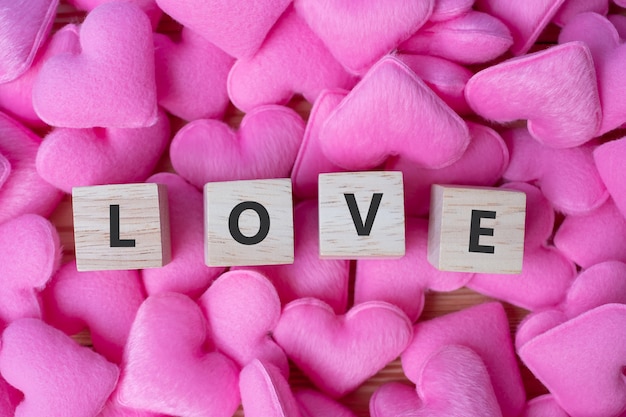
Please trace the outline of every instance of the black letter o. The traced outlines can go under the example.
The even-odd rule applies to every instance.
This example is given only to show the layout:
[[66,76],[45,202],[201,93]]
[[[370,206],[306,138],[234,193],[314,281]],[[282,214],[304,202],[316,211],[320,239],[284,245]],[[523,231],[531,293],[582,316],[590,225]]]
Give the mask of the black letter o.
[[[232,237],[238,242],[244,245],[251,245],[258,244],[266,238],[269,232],[270,226],[270,219],[269,214],[263,205],[257,202],[247,201],[238,204],[233,208],[229,216],[229,230]],[[242,213],[249,209],[255,211],[259,217],[260,221],[259,231],[253,236],[248,237],[242,234],[239,228],[239,219]]]

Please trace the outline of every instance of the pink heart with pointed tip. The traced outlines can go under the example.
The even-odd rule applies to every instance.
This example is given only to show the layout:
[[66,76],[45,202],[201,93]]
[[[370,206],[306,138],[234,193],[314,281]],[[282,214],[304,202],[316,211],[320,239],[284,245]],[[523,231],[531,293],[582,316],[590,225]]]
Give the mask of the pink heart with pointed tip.
[[380,58],[394,49],[397,45],[419,29],[427,20],[432,12],[435,1],[431,0],[417,2],[409,1],[384,2],[378,1],[361,2],[358,6],[351,6],[340,0],[295,0],[294,5],[296,10],[304,19],[316,34],[322,39],[336,59],[349,69],[355,73],[363,73]]
[[275,289],[266,277],[256,272],[252,271],[239,270],[226,272],[216,280],[200,298],[198,302],[205,312],[216,348],[233,358],[242,368],[256,359],[280,368],[284,375],[288,375],[288,365],[284,352],[269,336],[279,320],[281,312],[281,304]]
[[477,114],[485,118],[501,123],[524,119],[528,119],[528,130],[535,139],[549,147],[562,148],[578,146],[595,137],[598,132],[602,118],[600,101],[592,56],[588,48],[582,42],[570,42],[496,64],[477,73],[467,83],[465,92],[468,103]]
[[599,174],[614,202],[622,214],[626,216],[626,181],[624,181],[624,176],[619,174],[622,165],[623,157],[626,157],[626,138],[622,138],[601,144],[593,151],[593,158]]
[[300,417],[299,409],[288,382],[279,369],[270,364],[267,364],[255,359],[243,368],[240,374],[239,387],[241,394],[242,404],[246,417]]
[[567,315],[559,309],[548,309],[542,311],[534,312],[526,316],[516,329],[515,338],[515,345],[518,350],[527,342],[537,336],[567,321],[568,319]]
[[159,111],[158,122],[151,127],[130,129],[126,128],[101,128],[83,129],[57,128],[47,135],[38,151],[36,160],[37,172],[47,181],[63,191],[70,193],[73,187],[107,184],[142,182],[149,176],[159,161],[169,142],[170,128],[168,119],[163,111]]
[[553,22],[562,27],[568,24],[579,14],[589,12],[594,12],[598,14],[605,15],[609,12],[609,0],[565,0],[553,19]]
[[32,0],[27,5],[20,2],[8,2],[3,4],[0,13],[0,36],[3,46],[0,52],[0,83],[12,81],[28,70],[39,48],[45,41],[52,26],[59,0]]
[[355,83],[355,77],[349,74],[331,54],[323,43],[311,30],[299,15],[290,6],[269,34],[259,51],[253,56],[237,60],[229,74],[227,85],[229,96],[233,104],[243,111],[248,112],[259,106],[269,104],[287,104],[294,94],[301,94],[308,102],[314,102],[322,90],[335,88],[350,89]]
[[26,214],[0,224],[0,274],[0,322],[10,322],[19,318],[28,317],[41,318],[42,314],[39,293],[51,278],[59,266],[62,251],[58,234],[54,226],[46,219],[40,216],[31,214]]
[[350,262],[346,260],[332,259],[320,259],[319,253],[318,201],[305,201],[297,205],[294,209],[294,260],[292,264],[285,265],[250,267],[234,267],[230,270],[243,269],[257,271],[263,274],[274,284],[283,304],[287,303],[300,298],[311,297],[316,298],[330,305],[337,314],[341,314],[346,311],[348,300],[348,290],[350,274]]
[[435,0],[433,11],[428,21],[435,22],[448,20],[462,15],[471,10],[475,0]]
[[132,327],[124,355],[123,372],[119,385],[119,401],[122,405],[142,410],[187,417],[204,415],[209,409],[214,417],[228,417],[235,413],[240,401],[238,386],[238,369],[232,361],[218,352],[206,351],[207,337],[207,327],[200,308],[189,298],[181,294],[165,293],[148,297],[140,307]]
[[76,128],[107,127],[132,128],[152,126],[157,120],[157,106],[153,39],[150,21],[145,14],[136,4],[127,2],[113,2],[99,6],[89,13],[80,28],[80,43],[82,50],[80,54],[61,54],[49,58],[40,70],[33,88],[33,105],[39,117],[49,125]]
[[102,408],[115,387],[120,372],[118,368],[90,349],[79,345],[67,335],[37,319],[23,318],[11,323],[2,334],[2,347],[0,351],[0,372],[9,383],[24,393],[24,399],[15,410],[15,417],[29,417],[50,415],[51,411],[62,412],[64,416],[71,417],[95,416]]
[[[470,136],[466,123],[444,103],[421,79],[396,57],[385,57],[370,69],[360,82],[332,112],[320,130],[319,138],[324,155],[334,164],[349,170],[360,170],[373,168],[384,162],[389,156],[399,155],[409,159],[421,166],[434,168],[449,165],[460,158],[470,142]],[[421,109],[417,113],[411,109]]]
[[320,390],[335,398],[340,397],[356,389],[359,385],[382,369],[402,352],[410,341],[412,336],[412,327],[410,321],[402,311],[393,305],[383,302],[370,302],[357,305],[342,316],[337,316],[329,305],[312,298],[305,298],[291,302],[285,308],[273,333],[274,339],[285,351],[290,359],[303,371]]
[[229,103],[226,87],[227,76],[234,62],[233,58],[211,43],[187,28],[183,28],[179,39],[173,40],[164,35],[154,34],[157,93],[159,105],[178,117],[189,121],[204,118],[222,118]]
[[216,120],[200,119],[187,124],[175,136],[170,147],[170,157],[175,170],[184,178],[198,188],[202,188],[207,182],[265,178],[277,178],[288,177],[300,145],[304,131],[304,123],[300,116],[288,107],[270,105],[256,108],[244,117],[238,131],[234,131],[226,123]]
[[70,336],[88,327],[95,351],[101,354],[114,363],[120,363],[129,332],[137,311],[145,297],[138,271],[100,271],[78,272],[76,268],[76,262],[72,261],[61,267],[43,292],[46,321]]
[[295,391],[294,396],[300,408],[300,413],[302,417],[325,417],[329,416],[338,417],[357,417],[350,409],[319,392],[312,389],[303,388]]

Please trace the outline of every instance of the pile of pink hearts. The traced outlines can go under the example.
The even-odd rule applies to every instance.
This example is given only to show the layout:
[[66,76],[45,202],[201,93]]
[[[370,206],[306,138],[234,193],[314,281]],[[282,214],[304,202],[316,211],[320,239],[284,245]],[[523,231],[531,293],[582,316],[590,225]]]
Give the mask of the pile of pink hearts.
[[[139,417],[230,417],[242,407],[246,417],[355,417],[341,400],[400,356],[405,379],[381,385],[368,400],[371,417],[430,416],[465,417],[619,417],[626,414],[626,182],[623,164],[626,159],[626,81],[626,2],[622,0],[362,0],[135,0],[131,1],[73,0],[60,6],[57,0],[2,1],[0,12],[0,417]],[[72,187],[147,181],[168,185],[173,258],[164,268],[129,271],[77,272],[75,261],[63,264],[59,233],[48,218]],[[514,276],[441,272],[426,262],[430,186],[435,183],[502,187],[527,193],[527,217],[523,273]],[[288,177],[292,179],[295,197],[295,263],[269,267],[210,268],[204,265],[202,185],[212,181]],[[407,255],[397,260],[323,260],[318,255],[316,185],[319,172],[394,170],[405,174]],[[427,293],[453,291],[465,286],[495,300],[430,320],[420,320]],[[523,384],[521,365],[543,384],[549,394],[529,399]],[[512,338],[504,302],[530,311]],[[59,8],[84,10],[84,18],[52,30]],[[295,388],[288,377],[297,367],[315,389]],[[222,120],[234,107],[246,114],[235,129]],[[72,336],[87,328],[94,347],[80,346]],[[163,15],[180,23],[179,31],[162,31]],[[312,105],[306,121],[293,107],[304,100]],[[171,160],[171,172],[156,172],[161,160]],[[550,43],[537,41],[547,33],[554,33]]]

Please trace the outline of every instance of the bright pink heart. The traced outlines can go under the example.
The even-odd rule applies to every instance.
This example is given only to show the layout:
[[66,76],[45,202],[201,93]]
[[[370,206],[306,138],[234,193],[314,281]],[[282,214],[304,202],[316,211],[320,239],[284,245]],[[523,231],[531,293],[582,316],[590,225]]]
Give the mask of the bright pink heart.
[[229,103],[226,87],[226,79],[235,60],[217,47],[199,35],[186,28],[182,28],[179,39],[173,40],[164,35],[155,34],[155,57],[158,103],[172,114],[188,121],[204,118],[222,118]]
[[0,322],[8,323],[19,318],[26,317],[42,318],[42,314],[39,293],[51,278],[59,266],[62,251],[58,234],[54,226],[46,219],[40,216],[31,214],[26,214],[8,221],[0,225],[0,278]]
[[620,175],[623,158],[626,157],[626,138],[622,138],[602,144],[594,150],[593,155],[594,161],[602,181],[605,185],[614,202],[624,216],[626,216],[626,182],[623,175]]
[[61,54],[49,58],[41,69],[33,88],[33,103],[38,116],[49,125],[76,128],[107,127],[133,128],[150,126],[157,122],[157,105],[154,58],[154,45],[151,25],[145,13],[135,3],[123,2],[114,2],[101,5],[88,14],[80,29],[80,42],[82,50],[81,54]]
[[0,39],[2,39],[2,47],[0,51],[0,83],[9,82],[19,77],[30,67],[39,48],[45,41],[54,21],[58,0],[32,0],[27,5],[20,2],[8,2],[3,4],[0,13]]
[[207,326],[200,309],[189,297],[174,293],[164,293],[149,297],[140,307],[132,327],[124,355],[123,372],[119,387],[119,401],[122,405],[142,410],[186,417],[205,415],[210,409],[212,417],[230,417],[238,407],[240,400],[238,388],[238,370],[234,363],[218,352],[206,351],[207,339]]
[[433,11],[428,21],[435,22],[449,20],[465,14],[471,10],[475,0],[435,0]]
[[524,119],[528,119],[528,129],[534,138],[548,146],[559,148],[573,147],[583,144],[597,135],[602,117],[597,82],[591,54],[586,45],[580,42],[571,42],[503,62],[484,69],[473,76],[467,84],[465,92],[468,103],[476,113],[485,118],[501,123]]
[[202,188],[207,182],[264,178],[275,178],[288,177],[298,151],[304,132],[304,122],[296,112],[284,106],[269,105],[256,108],[245,116],[237,132],[225,123],[217,120],[199,119],[184,126],[175,136],[170,147],[170,157],[175,170],[184,178],[198,188]]
[[[469,131],[464,121],[455,113],[403,63],[395,57],[385,57],[374,66],[329,116],[319,132],[319,138],[323,152],[332,163],[349,170],[360,170],[373,168],[384,162],[388,156],[401,155],[421,166],[434,168],[449,165],[460,158],[470,141]],[[412,110],[419,108],[419,113]]]
[[302,417],[326,417],[330,416],[337,417],[356,417],[354,413],[347,407],[333,400],[321,393],[312,389],[303,388],[295,391],[294,394],[296,400],[300,408],[300,413]]
[[368,302],[353,307],[346,315],[337,316],[329,305],[312,298],[304,298],[290,303],[284,307],[282,315],[273,333],[275,340],[284,349],[288,356],[311,380],[320,390],[335,398],[340,397],[356,389],[359,385],[382,369],[405,349],[412,336],[411,322],[399,308],[384,302]]
[[299,407],[292,393],[288,382],[279,369],[270,364],[266,364],[261,361],[255,359],[244,367],[240,374],[239,387],[241,394],[242,404],[246,417],[300,417]]
[[39,175],[54,186],[68,193],[76,186],[141,182],[145,180],[154,169],[169,144],[170,128],[168,119],[164,111],[159,111],[157,123],[150,127],[142,128],[97,128],[85,129],[57,128],[47,135],[37,153],[36,165]]
[[322,39],[336,59],[355,74],[364,73],[380,58],[391,51],[423,25],[432,13],[435,1],[431,0],[417,2],[409,1],[384,2],[378,1],[361,2],[358,6],[352,6],[341,0],[295,0],[294,5],[296,10],[304,19],[316,34]]
[[568,24],[578,15],[582,13],[591,12],[606,16],[609,10],[609,0],[565,0],[553,19],[554,23],[562,27]]
[[268,0],[264,1],[252,0],[241,1],[235,4],[221,0],[155,0],[160,8],[166,13],[187,27],[193,30],[231,55],[238,58],[250,57],[257,51],[270,30],[291,2],[290,0]]
[[101,354],[111,361],[117,363],[121,362],[123,350],[133,321],[139,307],[145,298],[138,271],[100,271],[78,272],[76,268],[76,262],[72,261],[61,267],[43,292],[46,321],[71,336],[88,327],[95,351]]
[[281,314],[281,304],[277,293],[270,281],[262,275],[253,271],[228,271],[214,282],[198,301],[205,314],[216,348],[231,357],[243,368],[257,358],[264,363],[278,367],[285,377],[289,374],[289,367],[284,353],[280,347],[270,338],[270,334],[277,324]]
[[243,111],[248,112],[256,107],[267,104],[286,104],[294,94],[302,94],[307,101],[314,102],[322,90],[335,88],[350,89],[355,83],[355,77],[349,74],[331,54],[323,43],[290,6],[269,34],[259,51],[252,57],[239,59],[232,68],[228,78],[228,92],[233,104]]
[[350,275],[350,262],[346,260],[332,259],[321,259],[319,255],[319,241],[318,206],[317,201],[305,201],[295,206],[294,213],[294,260],[293,264],[271,266],[231,268],[231,270],[241,269],[257,271],[263,274],[272,281],[283,304],[287,303],[300,298],[311,297],[316,298],[330,305],[337,314],[342,314],[346,311],[348,299],[348,290]]
[[15,417],[32,417],[49,415],[53,412],[62,412],[62,416],[73,417],[95,416],[99,412],[114,389],[118,379],[119,369],[91,350],[78,344],[67,335],[37,319],[25,318],[12,322],[2,334],[2,347],[0,351],[0,372],[5,379],[24,394],[24,399],[15,410]]

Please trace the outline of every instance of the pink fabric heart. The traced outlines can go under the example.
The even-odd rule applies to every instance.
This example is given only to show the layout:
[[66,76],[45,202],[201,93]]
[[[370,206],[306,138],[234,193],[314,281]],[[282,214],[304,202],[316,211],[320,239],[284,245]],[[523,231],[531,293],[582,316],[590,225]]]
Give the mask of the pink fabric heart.
[[[37,152],[42,140],[32,132],[10,117],[0,112],[0,157],[2,168],[0,187],[0,224],[20,215],[28,213],[33,213],[45,216],[51,214],[61,199],[62,193],[40,177],[35,168],[35,161]],[[23,190],[28,190],[27,194]]]
[[189,121],[202,118],[222,118],[229,103],[226,87],[226,79],[235,60],[217,47],[199,35],[184,27],[178,39],[173,40],[164,35],[155,34],[155,60],[158,103],[172,114]]
[[122,377],[119,384],[119,402],[125,406],[142,410],[186,417],[205,415],[209,409],[213,417],[228,417],[235,413],[240,401],[238,386],[238,370],[234,363],[220,353],[209,351],[204,347],[208,344],[206,323],[199,307],[189,297],[174,293],[165,293],[151,296],[142,304],[133,323],[124,356]]
[[615,204],[623,215],[626,216],[626,181],[624,181],[624,176],[619,174],[621,172],[620,168],[624,157],[626,157],[626,138],[622,138],[602,144],[594,150],[593,155],[594,161],[600,176]]
[[221,267],[209,267],[205,264],[204,255],[204,203],[202,193],[178,175],[170,173],[159,173],[147,178],[147,182],[167,185],[169,218],[170,223],[172,259],[168,264],[160,268],[149,268],[141,271],[141,276],[148,295],[166,292],[176,292],[185,294],[195,299],[201,295],[209,286],[225,269]]
[[229,75],[227,85],[229,96],[233,104],[243,111],[248,112],[254,108],[266,104],[286,104],[294,94],[302,94],[307,101],[314,102],[322,90],[335,88],[348,89],[354,85],[355,79],[334,58],[323,43],[290,6],[269,34],[259,51],[252,57],[239,59],[232,68]]
[[311,297],[316,298],[330,305],[337,314],[342,314],[346,311],[348,299],[348,290],[350,274],[350,262],[346,260],[332,259],[320,259],[319,251],[318,201],[306,201],[298,204],[294,209],[294,263],[286,265],[234,268],[230,270],[240,269],[257,271],[263,274],[273,282],[283,305],[300,298]]
[[43,293],[46,321],[71,336],[88,327],[95,351],[103,355],[110,361],[120,363],[129,332],[137,311],[145,297],[138,271],[101,271],[77,272],[75,260],[61,266]]
[[509,181],[521,181],[532,182],[541,189],[542,193],[550,202],[556,210],[566,214],[578,214],[590,211],[602,205],[607,199],[609,195],[601,179],[593,159],[593,152],[598,143],[592,142],[574,148],[564,149],[556,149],[547,147],[533,140],[531,136],[525,128],[503,131],[502,135],[506,142],[510,153],[510,163],[503,177]]
[[507,26],[496,18],[486,13],[471,11],[456,18],[439,22],[427,24],[399,46],[400,51],[421,54],[438,56],[462,64],[473,64],[489,62],[504,54],[513,45],[513,40]]
[[353,72],[358,74],[366,72],[377,60],[394,49],[397,45],[419,29],[427,20],[432,12],[435,1],[429,0],[418,2],[405,1],[387,2],[376,1],[362,2],[357,6],[351,6],[342,1],[334,0],[295,0],[294,5],[296,10],[304,19],[316,34],[322,39],[336,59]]
[[448,20],[462,15],[470,11],[474,3],[474,0],[435,0],[433,11],[428,21],[435,22]]
[[37,153],[36,165],[39,175],[54,186],[70,194],[73,187],[106,184],[143,182],[154,169],[169,144],[170,128],[168,119],[164,111],[159,111],[157,123],[150,127],[142,128],[94,128],[88,129],[56,128],[46,136]]
[[518,351],[523,362],[550,391],[560,406],[571,416],[585,416],[600,415],[610,417],[621,416],[626,408],[626,392],[624,388],[623,371],[626,360],[626,337],[622,330],[626,324],[626,304],[608,304],[587,312],[528,341]]
[[102,4],[88,14],[80,28],[80,42],[82,50],[81,54],[61,54],[49,58],[39,72],[33,88],[33,102],[35,110],[40,118],[49,125],[76,128],[107,127],[133,128],[150,126],[157,122],[157,108],[153,37],[150,23],[144,12],[135,3],[123,2]]
[[[152,22],[152,26],[156,29],[159,21],[163,13],[159,8],[154,0],[125,0],[137,4],[148,16]],[[102,4],[119,0],[65,0],[70,4],[80,10],[90,11]]]
[[603,15],[607,15],[609,8],[609,0],[565,0],[553,19],[553,22],[562,27],[566,25],[579,14],[589,12],[594,12]]
[[327,304],[312,298],[304,298],[290,303],[284,307],[282,315],[273,333],[275,340],[284,349],[288,356],[311,380],[320,390],[335,398],[343,396],[357,388],[360,384],[378,372],[403,351],[412,337],[412,329],[410,321],[402,311],[395,306],[382,302],[367,302],[354,307],[345,315],[337,316]]
[[42,312],[39,293],[51,278],[59,266],[62,251],[57,231],[49,221],[41,216],[30,214],[25,214],[0,225],[0,278],[0,323],[7,323],[23,317],[42,318]]
[[12,81],[28,70],[39,48],[45,41],[51,29],[58,4],[58,0],[34,0],[25,4],[21,2],[9,2],[3,5],[0,15],[0,37],[2,44],[0,51],[0,83]]
[[79,345],[67,335],[37,319],[25,318],[12,322],[2,334],[2,348],[0,352],[0,372],[9,383],[24,393],[24,399],[15,410],[15,417],[31,417],[48,415],[52,412],[61,412],[68,417],[95,417],[99,412],[114,389],[119,375],[118,367],[110,363],[90,349]]
[[234,359],[240,366],[244,367],[257,359],[268,365],[276,366],[286,377],[289,373],[289,368],[286,357],[283,351],[270,337],[270,333],[277,324],[281,314],[281,304],[277,293],[271,283],[262,275],[253,271],[241,271],[228,271],[214,282],[198,301],[204,312],[212,335],[213,341],[217,349]]
[[255,359],[243,368],[240,374],[239,386],[241,393],[242,404],[246,417],[300,417],[299,407],[292,393],[288,382],[279,369],[270,364],[266,364],[259,360]]
[[601,120],[601,108],[592,57],[587,47],[582,42],[571,42],[500,63],[487,68],[474,75],[467,84],[465,92],[468,103],[476,113],[483,117],[500,123],[514,121],[520,119],[528,119],[528,129],[534,138],[545,145],[557,148],[564,148],[578,146],[592,139],[598,132]]
[[[422,377],[422,369],[427,366],[427,359],[446,346],[453,345],[461,345],[474,351],[483,360],[504,417],[514,417],[519,415],[525,403],[525,393],[512,342],[506,313],[500,303],[485,303],[427,321],[419,322],[414,326],[414,339],[402,355],[402,366],[407,377],[416,384]],[[456,376],[462,374],[454,372]],[[464,414],[468,415],[481,415],[479,414]]]
[[235,4],[221,0],[191,0],[155,0],[161,9],[185,26],[193,30],[229,54],[237,58],[250,57],[258,50],[267,34],[291,2],[290,0],[243,1]]
[[333,400],[321,393],[312,389],[303,388],[295,391],[294,395],[300,409],[300,413],[302,417],[325,417],[329,416],[338,417],[357,417],[349,408]]
[[[323,152],[332,163],[349,170],[361,170],[373,168],[384,162],[389,155],[401,155],[421,166],[434,168],[449,165],[460,158],[470,141],[469,131],[463,120],[455,113],[403,63],[395,57],[385,57],[370,69],[360,82],[332,112],[320,130],[319,138]],[[410,110],[416,108],[422,109],[418,112]],[[417,131],[414,126],[421,126]]]
[[288,177],[300,145],[304,131],[304,122],[296,112],[289,108],[281,106],[271,105],[256,108],[245,116],[237,132],[225,123],[217,120],[200,119],[185,125],[175,136],[170,147],[170,157],[175,170],[184,178],[198,188],[202,188],[206,182],[267,178],[275,178]]

